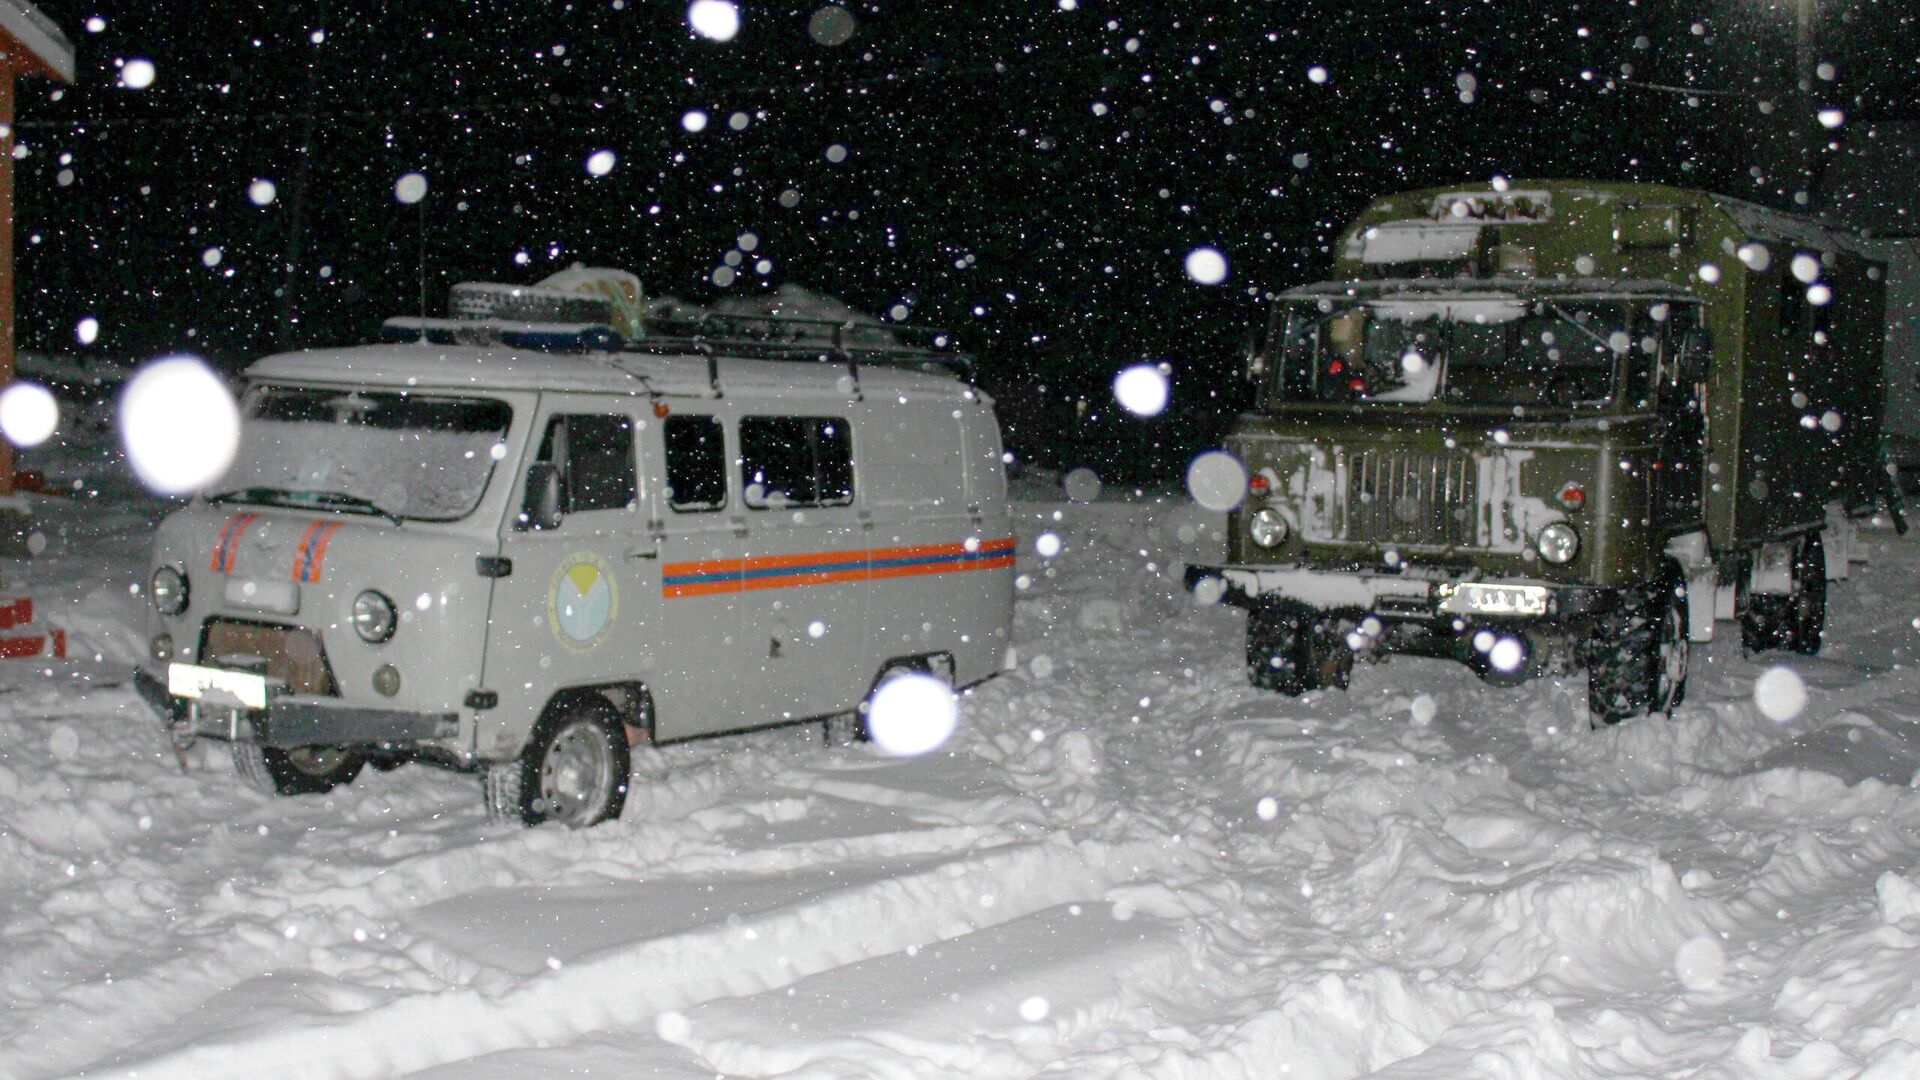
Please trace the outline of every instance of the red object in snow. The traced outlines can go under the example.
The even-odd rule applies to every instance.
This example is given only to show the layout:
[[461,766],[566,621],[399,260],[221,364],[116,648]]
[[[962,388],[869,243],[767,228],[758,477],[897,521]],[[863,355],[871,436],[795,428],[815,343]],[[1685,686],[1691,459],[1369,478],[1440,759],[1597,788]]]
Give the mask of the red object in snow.
[[0,597],[0,631],[8,631],[0,634],[0,659],[61,658],[66,657],[66,635],[62,629],[33,625],[33,603],[29,597]]

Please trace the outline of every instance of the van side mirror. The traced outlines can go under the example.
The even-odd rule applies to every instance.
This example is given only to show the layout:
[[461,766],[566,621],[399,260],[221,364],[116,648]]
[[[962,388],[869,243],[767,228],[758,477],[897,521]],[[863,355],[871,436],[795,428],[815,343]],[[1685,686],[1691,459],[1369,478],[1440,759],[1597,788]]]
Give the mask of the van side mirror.
[[526,483],[525,502],[519,521],[520,527],[541,530],[557,528],[562,521],[560,472],[557,463],[541,461],[533,463],[528,470]]
[[1258,384],[1265,374],[1266,364],[1264,335],[1258,325],[1247,331],[1242,340],[1242,376],[1245,381]]

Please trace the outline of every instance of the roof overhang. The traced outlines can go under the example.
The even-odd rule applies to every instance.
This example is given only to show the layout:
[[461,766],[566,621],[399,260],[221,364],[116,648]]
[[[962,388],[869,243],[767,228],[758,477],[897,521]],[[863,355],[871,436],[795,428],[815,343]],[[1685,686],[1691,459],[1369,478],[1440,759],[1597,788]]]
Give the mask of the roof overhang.
[[0,53],[7,54],[15,73],[42,74],[67,82],[73,82],[75,70],[75,49],[55,22],[26,0],[0,0]]

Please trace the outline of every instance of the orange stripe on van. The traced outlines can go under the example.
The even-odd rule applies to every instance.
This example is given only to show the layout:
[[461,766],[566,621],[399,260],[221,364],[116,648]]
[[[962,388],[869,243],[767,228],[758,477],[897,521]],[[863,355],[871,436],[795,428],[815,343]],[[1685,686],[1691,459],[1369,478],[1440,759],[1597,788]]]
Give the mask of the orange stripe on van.
[[704,596],[731,593],[1010,568],[1014,565],[1015,539],[1007,537],[983,542],[918,545],[893,548],[845,550],[667,564],[663,568],[663,596],[670,598]]
[[315,583],[319,582],[326,549],[332,536],[340,527],[340,522],[312,522],[304,531],[295,549],[292,571],[293,580],[305,583]]
[[228,518],[221,530],[210,560],[210,571],[219,574],[226,574],[232,572],[240,540],[246,531],[260,516],[252,513],[235,513]]

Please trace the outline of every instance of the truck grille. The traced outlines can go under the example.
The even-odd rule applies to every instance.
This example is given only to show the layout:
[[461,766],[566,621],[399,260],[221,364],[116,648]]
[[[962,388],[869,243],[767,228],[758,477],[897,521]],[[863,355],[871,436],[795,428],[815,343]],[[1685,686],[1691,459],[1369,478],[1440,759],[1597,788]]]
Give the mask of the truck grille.
[[1436,547],[1464,547],[1474,544],[1477,473],[1471,456],[1434,454],[1388,449],[1362,449],[1348,454],[1345,541]]
[[319,637],[311,630],[221,619],[207,621],[199,662],[207,665],[263,672],[271,679],[283,680],[294,694],[336,696],[337,690]]

